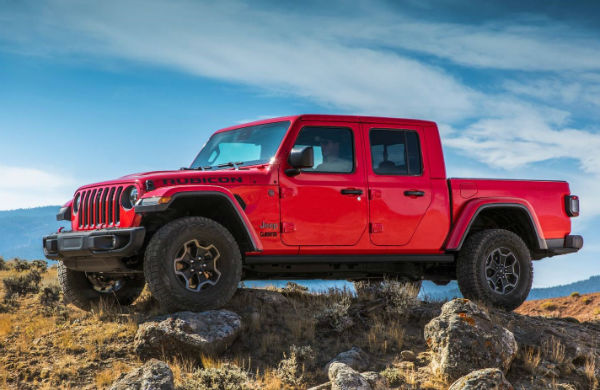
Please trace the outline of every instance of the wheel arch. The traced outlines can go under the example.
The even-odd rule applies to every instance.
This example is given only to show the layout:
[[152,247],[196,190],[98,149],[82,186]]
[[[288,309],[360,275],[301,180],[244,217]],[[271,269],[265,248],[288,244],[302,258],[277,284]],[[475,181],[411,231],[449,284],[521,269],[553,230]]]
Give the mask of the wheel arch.
[[219,223],[229,230],[238,243],[242,252],[254,252],[262,250],[262,245],[250,222],[239,203],[231,193],[212,191],[185,191],[172,194],[168,203],[151,206],[136,206],[136,213],[143,215],[141,225],[146,226],[149,231],[148,238],[161,226],[175,219],[187,216],[202,216],[213,220]]
[[532,253],[536,251],[547,249],[547,244],[540,232],[542,231],[536,216],[527,204],[522,202],[505,202],[488,201],[474,203],[466,207],[455,224],[450,234],[446,250],[459,252],[468,236],[485,229],[504,229],[513,232],[522,238]]

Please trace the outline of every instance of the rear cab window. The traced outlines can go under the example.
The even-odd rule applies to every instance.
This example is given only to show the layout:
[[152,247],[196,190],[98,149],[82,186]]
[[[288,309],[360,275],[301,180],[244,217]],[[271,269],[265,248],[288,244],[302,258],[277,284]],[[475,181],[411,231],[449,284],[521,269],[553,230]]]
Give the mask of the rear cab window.
[[372,163],[372,171],[378,175],[392,175],[421,176],[423,169],[420,141],[417,132],[413,130],[393,129],[380,129],[374,128],[369,131],[370,150]]

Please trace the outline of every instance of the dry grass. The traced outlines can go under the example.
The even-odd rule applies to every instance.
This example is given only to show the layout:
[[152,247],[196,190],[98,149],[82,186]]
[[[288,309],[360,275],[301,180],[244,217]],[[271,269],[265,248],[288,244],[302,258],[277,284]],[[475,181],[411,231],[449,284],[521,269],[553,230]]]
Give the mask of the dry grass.
[[11,314],[5,313],[0,313],[0,337],[4,337],[10,334],[12,330],[13,323],[13,319]]
[[103,389],[109,387],[122,373],[126,373],[133,369],[131,365],[121,361],[115,361],[108,367],[98,372],[95,376],[95,384],[99,389]]
[[543,353],[547,360],[559,364],[565,362],[565,347],[557,338],[553,337],[549,341],[545,341],[542,346]]
[[542,356],[541,349],[532,347],[527,347],[523,353],[523,358],[524,368],[531,373],[535,373],[541,362]]

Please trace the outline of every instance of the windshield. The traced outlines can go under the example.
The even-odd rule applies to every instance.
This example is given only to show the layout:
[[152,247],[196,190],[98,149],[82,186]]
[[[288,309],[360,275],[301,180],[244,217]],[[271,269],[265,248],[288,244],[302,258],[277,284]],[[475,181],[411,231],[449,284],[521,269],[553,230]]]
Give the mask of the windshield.
[[254,165],[268,163],[274,156],[284,136],[290,125],[289,121],[278,122],[246,127],[214,134],[200,152],[192,164],[190,168],[194,169],[205,168],[222,168],[231,167],[235,165]]

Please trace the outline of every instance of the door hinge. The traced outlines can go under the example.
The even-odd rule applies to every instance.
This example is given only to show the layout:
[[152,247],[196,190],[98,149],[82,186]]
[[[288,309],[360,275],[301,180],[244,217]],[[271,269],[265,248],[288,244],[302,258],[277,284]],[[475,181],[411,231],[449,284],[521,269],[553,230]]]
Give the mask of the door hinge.
[[370,223],[370,233],[374,234],[375,233],[382,233],[383,231],[383,224],[381,223]]
[[295,190],[292,188],[280,188],[280,198],[284,198],[294,196],[295,194]]
[[370,189],[369,192],[369,198],[370,200],[377,199],[382,197],[382,193],[381,190],[374,189]]
[[295,231],[296,229],[294,223],[286,222],[282,222],[281,225],[281,232],[284,233],[290,233]]

